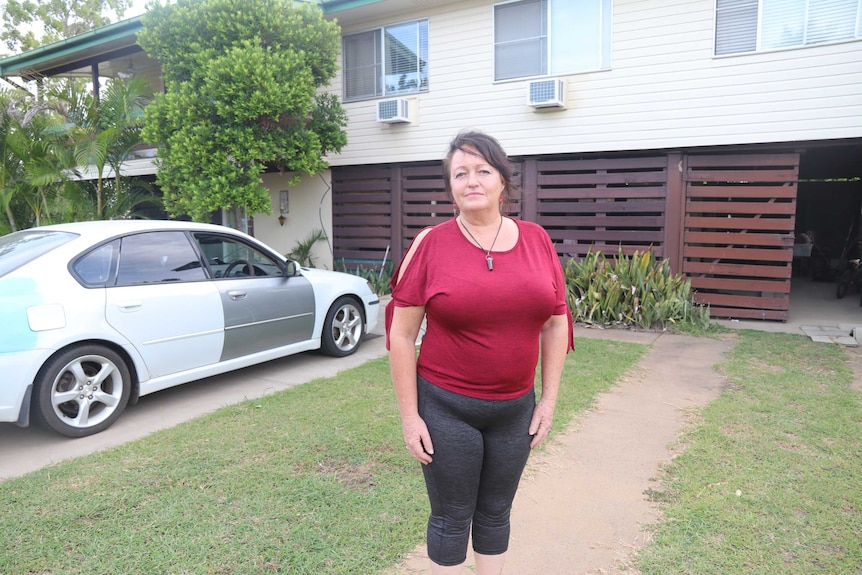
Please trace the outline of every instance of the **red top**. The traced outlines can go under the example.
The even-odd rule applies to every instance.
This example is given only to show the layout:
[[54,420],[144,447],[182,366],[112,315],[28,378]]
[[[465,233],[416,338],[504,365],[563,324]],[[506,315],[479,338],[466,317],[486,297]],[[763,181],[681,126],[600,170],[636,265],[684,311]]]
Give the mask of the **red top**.
[[[547,233],[538,224],[516,220],[520,237],[511,251],[492,251],[493,271],[488,270],[484,251],[467,240],[459,230],[456,220],[452,219],[431,229],[419,245],[400,282],[393,286],[392,301],[387,305],[386,330],[388,334],[394,307],[425,306],[427,325],[418,360],[418,373],[428,381],[450,391],[479,399],[513,399],[526,393],[533,387],[538,359],[541,328],[551,315],[567,315],[569,320],[569,349],[574,349],[572,319],[566,300],[566,286],[559,258]],[[392,275],[395,284],[401,265]]]

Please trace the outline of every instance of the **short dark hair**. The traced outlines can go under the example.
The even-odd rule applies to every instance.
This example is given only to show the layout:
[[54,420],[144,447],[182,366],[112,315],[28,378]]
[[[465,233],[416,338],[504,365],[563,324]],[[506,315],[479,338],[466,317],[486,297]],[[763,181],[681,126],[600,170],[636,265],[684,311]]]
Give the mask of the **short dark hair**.
[[499,171],[504,182],[503,201],[507,208],[514,194],[520,190],[519,185],[515,178],[516,172],[515,167],[508,157],[498,140],[491,136],[479,131],[462,131],[450,142],[449,149],[442,163],[443,177],[446,191],[452,197],[450,175],[451,161],[456,151],[472,154],[478,153],[485,161]]

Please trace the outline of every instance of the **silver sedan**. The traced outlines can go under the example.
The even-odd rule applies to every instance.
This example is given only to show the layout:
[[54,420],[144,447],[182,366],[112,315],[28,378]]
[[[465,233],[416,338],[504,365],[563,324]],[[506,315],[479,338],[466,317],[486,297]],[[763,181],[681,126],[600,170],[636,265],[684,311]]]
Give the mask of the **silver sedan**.
[[105,430],[140,396],[173,386],[304,351],[317,350],[336,357],[352,354],[377,323],[379,300],[364,279],[348,274],[300,267],[252,237],[223,226],[185,222],[151,221],[101,221],[39,227],[0,236],[0,420],[29,426],[31,416],[61,434],[77,438]]

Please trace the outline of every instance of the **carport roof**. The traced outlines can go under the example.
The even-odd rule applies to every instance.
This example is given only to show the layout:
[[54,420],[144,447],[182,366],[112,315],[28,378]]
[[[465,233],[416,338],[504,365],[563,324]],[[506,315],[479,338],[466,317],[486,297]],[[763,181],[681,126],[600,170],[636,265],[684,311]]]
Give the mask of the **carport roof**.
[[142,28],[141,16],[133,18],[99,28],[13,56],[0,60],[0,77],[19,76],[28,79],[56,75],[78,68],[90,62],[125,56],[132,53],[141,51],[136,42],[136,33]]
[[[92,64],[126,57],[143,51],[137,44],[136,35],[142,28],[141,15],[102,27],[16,55],[0,59],[0,78],[19,77],[30,79],[54,76],[70,72]],[[301,0],[307,3],[319,5],[326,15],[335,14],[382,3],[384,0]]]

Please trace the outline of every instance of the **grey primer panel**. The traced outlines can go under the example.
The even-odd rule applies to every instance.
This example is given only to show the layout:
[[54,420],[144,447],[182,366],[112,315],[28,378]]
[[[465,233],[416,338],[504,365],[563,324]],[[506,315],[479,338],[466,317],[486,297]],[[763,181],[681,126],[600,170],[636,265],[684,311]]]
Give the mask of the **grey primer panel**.
[[311,339],[314,322],[314,293],[309,281],[302,276],[288,277],[254,277],[218,282],[225,318],[225,337],[221,360],[227,360],[304,341]]

